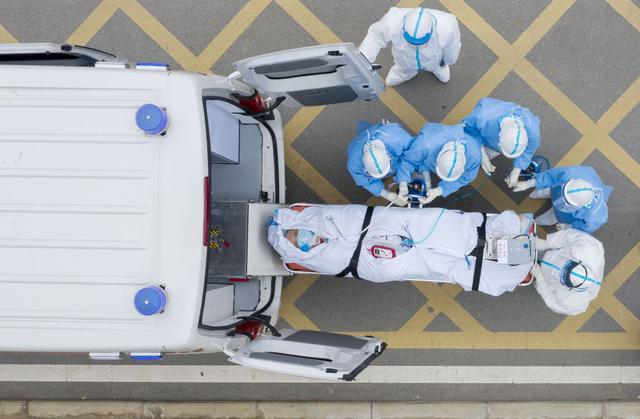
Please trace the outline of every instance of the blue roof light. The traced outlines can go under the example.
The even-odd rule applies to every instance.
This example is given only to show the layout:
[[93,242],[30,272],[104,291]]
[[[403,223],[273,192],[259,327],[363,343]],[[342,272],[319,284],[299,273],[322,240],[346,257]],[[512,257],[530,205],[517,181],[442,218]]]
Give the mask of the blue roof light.
[[160,286],[151,285],[141,289],[135,294],[134,302],[136,309],[141,315],[149,316],[163,312],[166,304],[167,299],[165,291]]
[[138,108],[136,115],[136,123],[138,127],[148,135],[156,135],[163,134],[166,130],[168,126],[168,118],[165,109],[159,107],[153,104],[145,104]]

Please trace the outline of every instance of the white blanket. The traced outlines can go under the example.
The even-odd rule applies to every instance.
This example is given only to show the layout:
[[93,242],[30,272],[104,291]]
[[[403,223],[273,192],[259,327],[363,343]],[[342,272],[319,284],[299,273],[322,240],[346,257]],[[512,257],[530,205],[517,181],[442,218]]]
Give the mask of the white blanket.
[[[477,228],[482,224],[483,214],[431,208],[416,209],[375,207],[358,260],[358,273],[361,278],[375,282],[410,280],[423,280],[439,282],[458,283],[466,290],[472,289],[475,259],[471,254],[477,243]],[[287,208],[276,211],[273,224],[269,227],[268,240],[285,263],[295,263],[321,274],[336,275],[348,266],[359,239],[366,210],[363,205],[327,205],[307,207],[301,213]],[[499,295],[507,291],[512,291],[528,274],[532,264],[512,266],[499,264],[490,260],[484,260],[481,273],[479,291],[492,295]],[[373,245],[380,244],[380,236],[410,236],[414,243],[413,247],[391,259],[375,258],[370,250]],[[501,214],[487,217],[486,231],[488,236],[500,232],[511,235],[521,234],[521,220],[513,211],[506,211]],[[329,240],[313,248],[308,252],[302,252],[283,235],[289,229],[307,229],[321,234]]]

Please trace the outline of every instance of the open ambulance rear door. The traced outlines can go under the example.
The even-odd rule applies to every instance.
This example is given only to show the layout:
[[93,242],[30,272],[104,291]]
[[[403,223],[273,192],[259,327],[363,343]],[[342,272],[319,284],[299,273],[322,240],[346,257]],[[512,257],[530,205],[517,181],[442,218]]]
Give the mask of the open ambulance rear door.
[[242,347],[228,359],[232,362],[249,367],[275,372],[318,379],[351,381],[385,350],[386,344],[376,337],[360,337],[317,331],[304,331],[287,329],[281,331],[281,336],[265,336],[250,342]]
[[241,60],[234,64],[237,70],[230,78],[242,76],[244,82],[254,87],[264,95],[270,96],[274,99],[285,98],[285,102],[292,106],[316,106],[355,101],[369,101],[378,97],[386,89],[383,80],[379,77],[375,68],[359,51],[351,42],[342,44],[320,45],[275,52]]
[[[368,101],[378,98],[386,87],[372,65],[352,43],[322,45],[275,52],[241,60],[234,64],[238,71],[228,78],[238,79],[260,91],[263,96],[270,96],[273,100],[286,102],[291,106],[317,106],[356,101]],[[228,359],[232,362],[249,367],[280,373],[319,379],[351,381],[385,350],[386,344],[376,337],[361,337],[317,331],[295,330],[281,330],[280,335],[262,336],[242,346]]]

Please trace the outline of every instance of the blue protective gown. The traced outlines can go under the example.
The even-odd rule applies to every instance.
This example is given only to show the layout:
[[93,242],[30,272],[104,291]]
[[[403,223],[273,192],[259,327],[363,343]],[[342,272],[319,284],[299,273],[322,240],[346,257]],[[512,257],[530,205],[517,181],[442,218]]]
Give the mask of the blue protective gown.
[[384,187],[384,183],[383,179],[377,179],[369,175],[362,160],[363,154],[363,147],[368,140],[379,139],[385,144],[388,153],[391,159],[391,169],[388,176],[392,176],[396,173],[400,157],[413,141],[414,137],[396,123],[379,124],[373,125],[363,121],[359,121],[357,127],[357,136],[350,142],[347,152],[347,168],[357,185],[362,186],[375,196],[379,196]]
[[476,178],[481,162],[481,147],[479,141],[464,132],[463,125],[448,125],[436,123],[426,123],[422,128],[410,147],[405,152],[401,161],[396,178],[399,182],[403,181],[410,182],[413,171],[422,172],[428,170],[436,174],[436,163],[439,152],[447,142],[457,140],[462,141],[465,145],[465,153],[466,161],[464,173],[457,180],[450,182],[441,180],[439,184],[445,197],[471,182]]
[[[608,208],[607,203],[613,188],[604,184],[594,169],[588,166],[573,166],[571,167],[559,167],[550,169],[541,173],[536,176],[536,189],[551,188],[551,198],[555,215],[560,223],[569,224],[573,228],[589,233],[593,233],[608,221]],[[569,207],[563,197],[563,186],[567,181],[578,178],[582,179],[592,184],[594,188],[594,199],[591,207]]]
[[521,118],[527,131],[528,143],[522,155],[514,159],[513,163],[513,167],[523,170],[527,169],[535,152],[540,147],[540,123],[539,118],[532,114],[528,109],[521,107],[514,103],[491,98],[483,98],[477,104],[473,110],[462,122],[465,127],[465,132],[479,140],[483,146],[491,148],[500,153],[499,141],[500,123],[502,118],[511,114]]

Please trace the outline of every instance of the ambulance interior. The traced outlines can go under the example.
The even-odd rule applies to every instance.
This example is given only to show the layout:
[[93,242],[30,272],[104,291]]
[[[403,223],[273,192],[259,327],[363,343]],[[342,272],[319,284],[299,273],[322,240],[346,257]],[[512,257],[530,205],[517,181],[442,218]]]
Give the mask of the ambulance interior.
[[272,207],[268,202],[279,199],[278,174],[277,144],[270,127],[245,113],[231,97],[208,95],[206,91],[203,99],[209,144],[210,177],[209,230],[207,235],[208,249],[206,283],[200,325],[201,330],[228,330],[228,326],[248,316],[277,313],[277,304],[273,313],[268,310],[274,299],[279,283],[276,277],[264,273],[280,274],[281,269],[256,271],[246,264],[251,262],[248,253],[250,203]]

